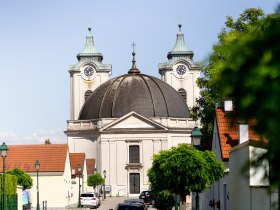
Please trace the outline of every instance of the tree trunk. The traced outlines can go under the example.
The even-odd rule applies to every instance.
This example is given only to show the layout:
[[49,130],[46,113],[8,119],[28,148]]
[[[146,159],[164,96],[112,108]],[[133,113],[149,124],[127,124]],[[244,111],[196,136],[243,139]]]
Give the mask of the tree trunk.
[[180,195],[180,200],[179,198],[180,202],[179,210],[186,210],[186,195]]
[[184,202],[180,202],[180,208],[178,209],[182,210],[186,210],[186,201],[182,201]]

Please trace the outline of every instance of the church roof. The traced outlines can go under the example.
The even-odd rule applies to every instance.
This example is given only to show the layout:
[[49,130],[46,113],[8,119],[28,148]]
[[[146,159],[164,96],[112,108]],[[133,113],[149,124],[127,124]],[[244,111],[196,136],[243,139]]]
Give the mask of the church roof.
[[[6,158],[6,170],[11,170],[15,168],[19,168],[27,172],[36,172],[35,165],[37,159],[40,163],[40,172],[64,172],[66,161],[68,150],[68,144],[38,144],[34,145],[8,145],[8,154]],[[1,160],[0,162],[0,172],[2,172],[3,165]]]
[[100,59],[101,62],[103,58],[103,55],[97,51],[97,50],[94,45],[94,42],[93,37],[91,33],[91,28],[88,28],[88,35],[86,37],[86,43],[83,51],[77,55],[78,60],[80,60],[81,57],[96,57]]
[[184,40],[184,34],[181,29],[182,25],[180,23],[179,25],[179,31],[177,34],[176,42],[175,45],[171,51],[169,51],[167,55],[168,61],[163,63],[159,63],[159,73],[162,74],[162,71],[171,71],[173,70],[173,66],[179,62],[183,62],[188,64],[191,71],[192,70],[200,70],[200,65],[197,63],[193,61],[194,52],[189,49],[188,48]]
[[186,45],[184,39],[184,35],[182,31],[181,30],[182,25],[180,23],[179,25],[179,33],[178,31],[176,42],[174,47],[172,51],[168,52],[168,56],[167,54],[168,59],[175,57],[180,57],[184,56],[192,58],[194,54],[193,51],[189,50]]
[[135,54],[133,51],[133,56],[132,67],[127,74],[114,78],[104,83],[95,90],[85,103],[80,113],[79,120],[83,120],[103,118],[119,118],[133,111],[145,117],[166,117],[185,118],[189,118],[190,114],[185,102],[178,92],[166,83],[152,76],[141,74],[135,64]]

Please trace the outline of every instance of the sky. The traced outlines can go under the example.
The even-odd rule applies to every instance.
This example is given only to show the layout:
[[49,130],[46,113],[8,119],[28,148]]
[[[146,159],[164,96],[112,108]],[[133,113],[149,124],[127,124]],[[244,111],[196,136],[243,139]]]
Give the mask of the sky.
[[70,83],[69,66],[77,63],[76,55],[83,50],[88,27],[92,28],[95,46],[103,55],[103,64],[112,64],[112,73],[111,78],[127,73],[131,66],[132,43],[135,42],[136,64],[141,73],[148,74],[160,78],[158,71],[158,64],[167,61],[167,53],[173,49],[178,31],[178,24],[182,24],[182,29],[187,47],[194,52],[194,61],[199,62],[207,62],[208,57],[226,20],[226,16],[238,17],[245,9],[253,7],[260,7],[267,13],[274,12],[280,1],[270,0],[176,0],[117,0],[82,0],[78,1],[70,0],[30,0],[26,1],[18,0],[11,0],[7,1],[0,1],[0,74],[0,145],[4,141],[7,145],[16,144],[42,144],[47,138],[53,143],[67,143],[67,139],[64,133],[67,127],[67,122],[70,118]]

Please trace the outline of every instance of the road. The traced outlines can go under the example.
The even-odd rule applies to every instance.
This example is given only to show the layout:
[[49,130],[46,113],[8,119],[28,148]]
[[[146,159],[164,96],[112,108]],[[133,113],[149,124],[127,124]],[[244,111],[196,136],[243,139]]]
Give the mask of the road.
[[[107,199],[101,201],[101,206],[97,209],[100,210],[104,210],[115,209],[115,208],[118,203],[122,203],[125,199],[129,199],[131,198],[123,197],[110,197],[106,198]],[[153,208],[149,207],[149,210],[156,210]]]
[[[106,199],[101,201],[101,205],[100,206],[97,210],[104,210],[115,209],[115,208],[118,203],[122,203],[125,199],[133,199],[133,197],[107,197]],[[90,208],[76,208],[77,205],[72,205],[76,207],[69,207],[68,210],[72,209],[73,210],[87,210]],[[149,207],[147,208],[150,210],[156,210],[155,208]]]

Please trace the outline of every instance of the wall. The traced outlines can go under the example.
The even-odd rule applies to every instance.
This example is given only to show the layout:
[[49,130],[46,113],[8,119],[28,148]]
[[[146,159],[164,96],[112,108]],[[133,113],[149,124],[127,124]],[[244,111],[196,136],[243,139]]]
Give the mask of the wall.
[[259,179],[263,172],[263,166],[261,170],[255,171],[251,168],[243,166],[249,161],[247,160],[254,158],[254,155],[257,155],[265,150],[258,148],[254,148],[249,145],[249,141],[247,141],[231,149],[230,154],[230,159],[229,163],[230,169],[230,210],[239,209],[254,210],[258,210],[271,209],[270,205],[271,199],[270,195],[268,193],[268,182]]
[[[42,208],[42,202],[47,200],[47,207],[64,207],[77,201],[73,201],[73,196],[76,192],[71,191],[71,171],[69,158],[69,154],[67,152],[65,163],[65,167],[63,172],[40,172],[40,170],[38,174],[39,186],[39,203]],[[32,207],[36,208],[37,202],[37,178],[36,173],[29,173],[33,181],[33,186],[30,190],[31,196]]]

